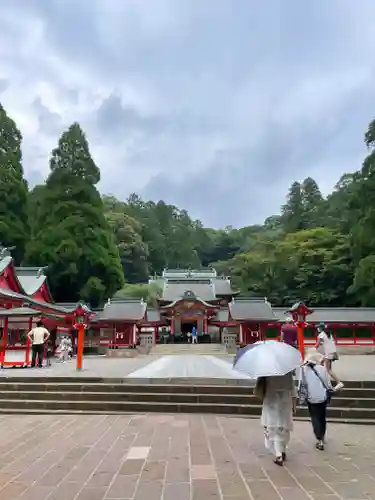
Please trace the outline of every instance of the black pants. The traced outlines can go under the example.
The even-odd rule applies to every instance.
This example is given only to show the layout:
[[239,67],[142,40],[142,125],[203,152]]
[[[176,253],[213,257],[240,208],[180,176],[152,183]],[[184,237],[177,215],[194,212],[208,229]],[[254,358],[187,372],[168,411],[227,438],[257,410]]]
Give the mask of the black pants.
[[31,367],[35,367],[36,363],[36,359],[38,355],[38,366],[42,368],[42,363],[44,355],[44,344],[33,344],[32,347],[32,360]]
[[326,431],[326,414],[327,402],[318,403],[313,404],[308,402],[308,408],[311,419],[313,430],[317,440],[321,441],[324,440],[325,435]]

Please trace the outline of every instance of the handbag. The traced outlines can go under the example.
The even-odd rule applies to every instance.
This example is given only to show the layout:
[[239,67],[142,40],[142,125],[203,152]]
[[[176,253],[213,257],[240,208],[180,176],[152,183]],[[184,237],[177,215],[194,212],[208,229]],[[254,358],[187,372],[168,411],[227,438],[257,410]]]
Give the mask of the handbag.
[[316,376],[317,376],[326,391],[326,402],[329,404],[331,401],[334,391],[333,389],[328,387],[325,382],[315,368],[316,367],[311,366],[311,368]]
[[307,404],[308,398],[308,388],[306,382],[304,370],[304,366],[302,366],[301,369],[301,377],[299,383],[297,392],[298,396],[298,401],[300,405],[302,405]]

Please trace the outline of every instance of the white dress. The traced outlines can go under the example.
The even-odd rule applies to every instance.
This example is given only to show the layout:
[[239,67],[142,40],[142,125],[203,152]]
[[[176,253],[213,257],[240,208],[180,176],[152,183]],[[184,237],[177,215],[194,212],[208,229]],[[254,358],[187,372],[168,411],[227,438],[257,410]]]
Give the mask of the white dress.
[[326,359],[334,359],[335,355],[337,352],[336,346],[334,340],[323,331],[319,333],[318,338],[320,342],[320,347],[322,348],[317,350],[320,352],[323,350],[323,354]]
[[285,451],[290,438],[290,432],[293,428],[293,397],[296,397],[296,390],[292,374],[288,374],[283,376],[267,377],[265,396],[263,402],[261,422],[265,430],[265,442],[266,448],[273,452],[276,457],[281,456]]

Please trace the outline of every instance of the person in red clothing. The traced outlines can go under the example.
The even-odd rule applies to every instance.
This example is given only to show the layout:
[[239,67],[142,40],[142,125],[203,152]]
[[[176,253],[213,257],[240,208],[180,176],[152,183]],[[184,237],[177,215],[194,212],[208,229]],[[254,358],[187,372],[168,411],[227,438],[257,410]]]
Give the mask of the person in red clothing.
[[280,341],[292,346],[298,349],[298,330],[292,318],[290,316],[281,327],[281,332]]

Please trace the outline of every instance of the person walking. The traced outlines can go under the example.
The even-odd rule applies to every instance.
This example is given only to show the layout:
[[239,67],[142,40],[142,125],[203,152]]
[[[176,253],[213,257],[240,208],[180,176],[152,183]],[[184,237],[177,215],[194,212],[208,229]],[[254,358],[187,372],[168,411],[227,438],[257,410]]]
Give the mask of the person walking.
[[197,328],[194,326],[192,329],[192,343],[195,344],[197,343]]
[[329,331],[326,331],[326,325],[323,323],[319,323],[317,326],[318,334],[317,341],[315,347],[318,351],[322,351],[324,358],[324,365],[329,375],[336,383],[334,389],[335,391],[343,388],[345,386],[339,379],[332,369],[332,363],[338,359],[337,349],[332,335]]
[[316,448],[319,450],[324,450],[324,446],[326,431],[326,411],[329,400],[329,391],[333,389],[327,369],[323,366],[324,358],[316,349],[310,349],[307,353],[304,365],[301,367],[299,385],[299,394],[302,394],[308,407],[314,434],[316,438]]
[[257,380],[257,385],[255,391],[263,402],[262,409],[261,422],[264,428],[265,442],[266,447],[274,456],[274,463],[282,467],[286,457],[286,452],[287,446],[290,440],[290,434],[293,429],[293,416],[296,410],[296,390],[292,372],[282,376],[263,377]]
[[44,326],[43,322],[38,321],[36,325],[33,329],[28,332],[28,337],[32,343],[32,358],[31,367],[34,368],[36,364],[36,360],[38,357],[38,367],[41,368],[42,366],[44,354],[45,344],[48,340],[50,336],[50,332]]

